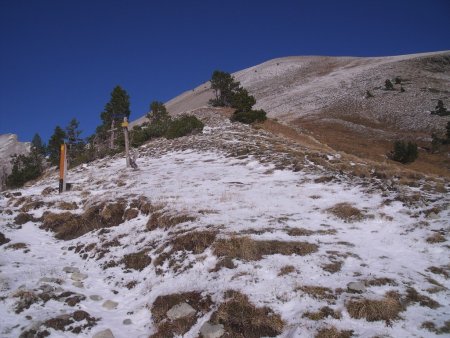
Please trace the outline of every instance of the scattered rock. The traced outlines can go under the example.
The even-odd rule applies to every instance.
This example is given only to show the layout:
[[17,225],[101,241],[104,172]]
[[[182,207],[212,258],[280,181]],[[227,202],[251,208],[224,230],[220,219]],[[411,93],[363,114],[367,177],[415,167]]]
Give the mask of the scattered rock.
[[46,293],[53,292],[54,291],[54,287],[48,284],[43,284],[38,288],[40,289],[44,292],[42,293]]
[[117,308],[118,304],[119,303],[109,300],[106,301],[101,305],[105,308],[109,310],[112,310]]
[[51,277],[43,277],[38,281],[41,283],[50,283],[61,284],[62,281],[60,279]]
[[50,194],[55,191],[56,191],[56,189],[51,187],[46,187],[46,188],[42,190],[41,195],[46,196]]
[[101,331],[97,333],[92,337],[94,338],[114,338],[114,336],[111,330],[110,329],[106,329],[106,330]]
[[74,286],[80,288],[84,288],[84,286],[83,282],[79,281],[75,281],[71,284]]
[[94,301],[101,301],[103,298],[101,296],[97,295],[91,295],[89,298]]
[[77,281],[81,281],[87,278],[89,276],[86,274],[81,273],[77,272],[73,272],[75,273],[72,273],[71,278],[72,280]]
[[349,292],[360,293],[364,292],[366,289],[365,284],[361,282],[350,282],[349,284],[348,282],[347,288]]
[[80,272],[79,268],[73,267],[64,267],[63,270],[64,272],[69,273],[76,273],[74,272],[78,273]]
[[124,320],[123,323],[125,325],[131,325],[132,323],[131,319],[128,318]]
[[167,316],[170,320],[174,320],[185,317],[195,315],[196,311],[193,307],[188,304],[184,302],[176,305],[171,308],[166,314]]
[[431,219],[435,220],[440,218],[439,215],[434,212],[430,212],[427,216],[428,219]]
[[205,338],[218,338],[222,336],[225,332],[224,330],[224,326],[221,324],[213,325],[207,322],[201,327],[200,332],[202,337]]

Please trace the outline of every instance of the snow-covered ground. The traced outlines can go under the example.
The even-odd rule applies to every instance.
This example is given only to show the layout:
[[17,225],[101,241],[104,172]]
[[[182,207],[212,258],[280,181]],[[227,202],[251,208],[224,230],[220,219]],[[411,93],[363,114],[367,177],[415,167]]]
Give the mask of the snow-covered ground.
[[[450,317],[448,234],[450,217],[449,198],[445,194],[427,193],[411,187],[404,195],[421,196],[409,204],[399,197],[397,191],[371,189],[373,182],[357,182],[345,177],[328,179],[323,172],[310,163],[308,170],[295,171],[278,169],[269,161],[262,162],[253,155],[234,157],[219,149],[195,149],[185,146],[183,150],[168,149],[163,151],[151,144],[140,148],[139,171],[124,169],[125,160],[119,157],[100,160],[69,171],[69,181],[74,184],[72,191],[61,194],[47,187],[57,187],[56,174],[19,191],[22,196],[4,195],[0,198],[0,231],[11,241],[0,246],[0,337],[18,337],[23,331],[44,330],[52,337],[92,337],[95,333],[108,329],[117,337],[147,337],[158,330],[150,309],[158,296],[194,291],[210,296],[213,304],[209,312],[196,314],[196,321],[183,337],[198,337],[200,329],[224,300],[226,290],[241,291],[257,307],[267,306],[280,316],[285,324],[280,337],[314,337],[320,329],[334,327],[339,330],[352,330],[355,337],[430,337],[436,334],[422,327],[423,322],[432,322],[440,329]],[[147,214],[141,210],[132,218],[114,227],[92,231],[72,240],[58,240],[53,233],[39,228],[42,222],[30,220],[21,226],[15,224],[21,208],[31,201],[43,201],[27,212],[37,220],[45,212],[62,213],[60,202],[77,203],[72,213],[81,214],[95,203],[123,201],[132,210],[135,199],[146,199],[155,208]],[[269,254],[255,260],[233,258],[234,268],[215,268],[220,259],[215,252],[217,241],[244,237],[250,240],[310,243],[316,248],[309,253]],[[388,291],[397,291],[404,308],[397,319],[391,321],[354,319],[346,307],[354,299],[381,300]],[[214,242],[199,253],[172,250],[178,237],[209,230],[216,236]],[[86,319],[70,324],[62,332],[44,325],[50,318],[68,318],[75,310],[82,310],[98,320],[94,326],[73,334],[67,328],[87,324]],[[23,293],[59,295],[67,291],[74,292],[79,301],[71,307],[63,296],[47,300],[36,299],[19,313],[15,311]],[[166,228],[157,223],[152,231],[145,226],[155,213],[190,216],[186,221]],[[144,251],[153,262],[141,270],[126,268],[122,260],[126,255]],[[340,314],[338,320],[330,316],[317,321],[304,317],[305,313],[315,312],[327,305]],[[231,136],[238,131],[209,127],[201,137]],[[344,204],[357,210],[354,219],[342,216],[333,208]],[[411,287],[427,300],[422,304],[404,298]],[[347,287],[350,282],[363,282],[361,293],[352,292]],[[326,288],[327,297],[322,297],[310,291],[313,287]],[[445,240],[431,243],[427,239],[439,233]],[[82,275],[73,274],[68,267],[77,268]],[[165,252],[170,256],[161,260]]]

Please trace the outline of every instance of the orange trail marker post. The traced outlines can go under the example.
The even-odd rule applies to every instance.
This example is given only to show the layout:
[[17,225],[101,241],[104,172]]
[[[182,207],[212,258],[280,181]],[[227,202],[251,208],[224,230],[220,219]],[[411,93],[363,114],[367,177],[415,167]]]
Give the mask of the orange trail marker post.
[[59,193],[65,192],[66,190],[66,184],[67,164],[67,148],[65,144],[62,144],[60,150],[60,163],[59,170],[60,168],[59,187]]

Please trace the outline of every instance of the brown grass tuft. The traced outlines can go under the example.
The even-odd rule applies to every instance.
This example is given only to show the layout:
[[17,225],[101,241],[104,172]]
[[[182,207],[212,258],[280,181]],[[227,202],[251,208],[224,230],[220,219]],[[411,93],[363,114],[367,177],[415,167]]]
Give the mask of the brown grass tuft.
[[366,286],[382,286],[386,285],[397,286],[397,283],[392,279],[384,277],[385,278],[374,278],[369,280],[365,280],[364,282]]
[[352,206],[348,203],[341,203],[337,204],[333,207],[328,209],[328,211],[338,218],[342,219],[346,222],[351,222],[360,221],[365,218],[364,217],[363,213],[358,209]]
[[67,212],[56,214],[49,212],[45,212],[42,218],[43,222],[41,228],[55,232],[55,237],[59,239],[70,240],[81,236],[90,231],[98,229],[116,226],[122,223],[125,209],[125,206],[123,202],[118,202],[116,203],[101,203],[89,208],[81,215]]
[[167,229],[171,228],[179,224],[187,222],[192,222],[196,220],[196,218],[192,216],[185,214],[174,215],[172,214],[160,212],[154,212],[150,218],[146,226],[147,230],[151,231],[158,228]]
[[362,299],[356,300],[352,300],[346,303],[346,307],[349,314],[352,318],[360,319],[363,318],[369,321],[386,321],[386,323],[390,323],[393,320],[399,318],[399,314],[403,309],[399,299],[398,295],[391,293],[387,293],[382,300]]
[[310,296],[316,299],[323,300],[335,300],[336,296],[333,290],[329,288],[325,287],[315,286],[302,286],[298,288],[295,290],[300,290],[306,293]]
[[429,244],[441,243],[446,241],[445,237],[442,234],[438,233],[434,233],[433,235],[429,236],[426,240],[426,242],[431,243]]
[[306,242],[294,242],[270,241],[257,241],[245,236],[242,237],[232,237],[228,239],[221,239],[216,242],[214,246],[214,254],[219,257],[230,257],[249,261],[260,260],[265,255],[271,255],[275,254],[290,255],[294,254],[299,255],[306,255],[318,251],[318,245]]
[[258,308],[251,304],[247,296],[235,291],[229,292],[230,298],[220,305],[216,312],[212,314],[211,323],[219,323],[224,325],[226,333],[223,337],[244,338],[275,337],[282,333],[284,323],[280,316],[267,307]]
[[330,327],[332,328],[326,328],[319,330],[317,334],[316,333],[315,338],[349,338],[353,336],[353,331],[351,330],[340,331],[334,327]]
[[4,234],[0,232],[0,246],[9,242],[10,242],[10,239],[6,237],[5,236]]
[[78,206],[76,202],[72,202],[72,203],[63,201],[58,204],[58,208],[62,210],[74,210],[78,209]]
[[281,276],[289,274],[296,271],[295,267],[291,265],[286,265],[281,268],[279,274],[278,272],[278,276]]
[[308,312],[304,313],[302,317],[310,319],[315,321],[322,320],[328,317],[331,317],[335,319],[339,319],[342,317],[341,316],[340,312],[334,310],[327,306],[323,307],[318,311],[316,312]]
[[125,255],[122,260],[121,263],[123,263],[127,269],[132,269],[136,270],[141,271],[146,268],[150,263],[151,265],[151,259],[148,255],[148,250],[142,250],[142,251]]
[[427,269],[427,270],[434,274],[442,275],[443,276],[447,279],[449,278],[449,272],[448,274],[449,268],[449,266],[440,267],[432,266]]
[[440,304],[429,297],[418,293],[414,288],[410,287],[407,289],[407,293],[404,300],[406,304],[417,303],[418,303],[422,306],[427,307],[433,309],[435,309],[441,306]]

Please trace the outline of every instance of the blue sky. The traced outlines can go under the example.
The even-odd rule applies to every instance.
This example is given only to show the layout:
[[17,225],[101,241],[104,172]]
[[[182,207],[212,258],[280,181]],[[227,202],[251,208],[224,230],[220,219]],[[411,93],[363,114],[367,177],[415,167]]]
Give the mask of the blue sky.
[[0,133],[17,133],[21,141],[29,141],[37,131],[46,142],[57,124],[64,128],[73,117],[79,119],[84,138],[89,136],[100,122],[100,114],[115,85],[121,85],[131,97],[131,119],[145,115],[152,100],[166,101],[208,80],[215,69],[233,72],[277,57],[297,55],[366,56],[394,55],[443,50],[450,50],[450,0],[399,1],[331,0],[223,1],[77,0],[0,0]]

